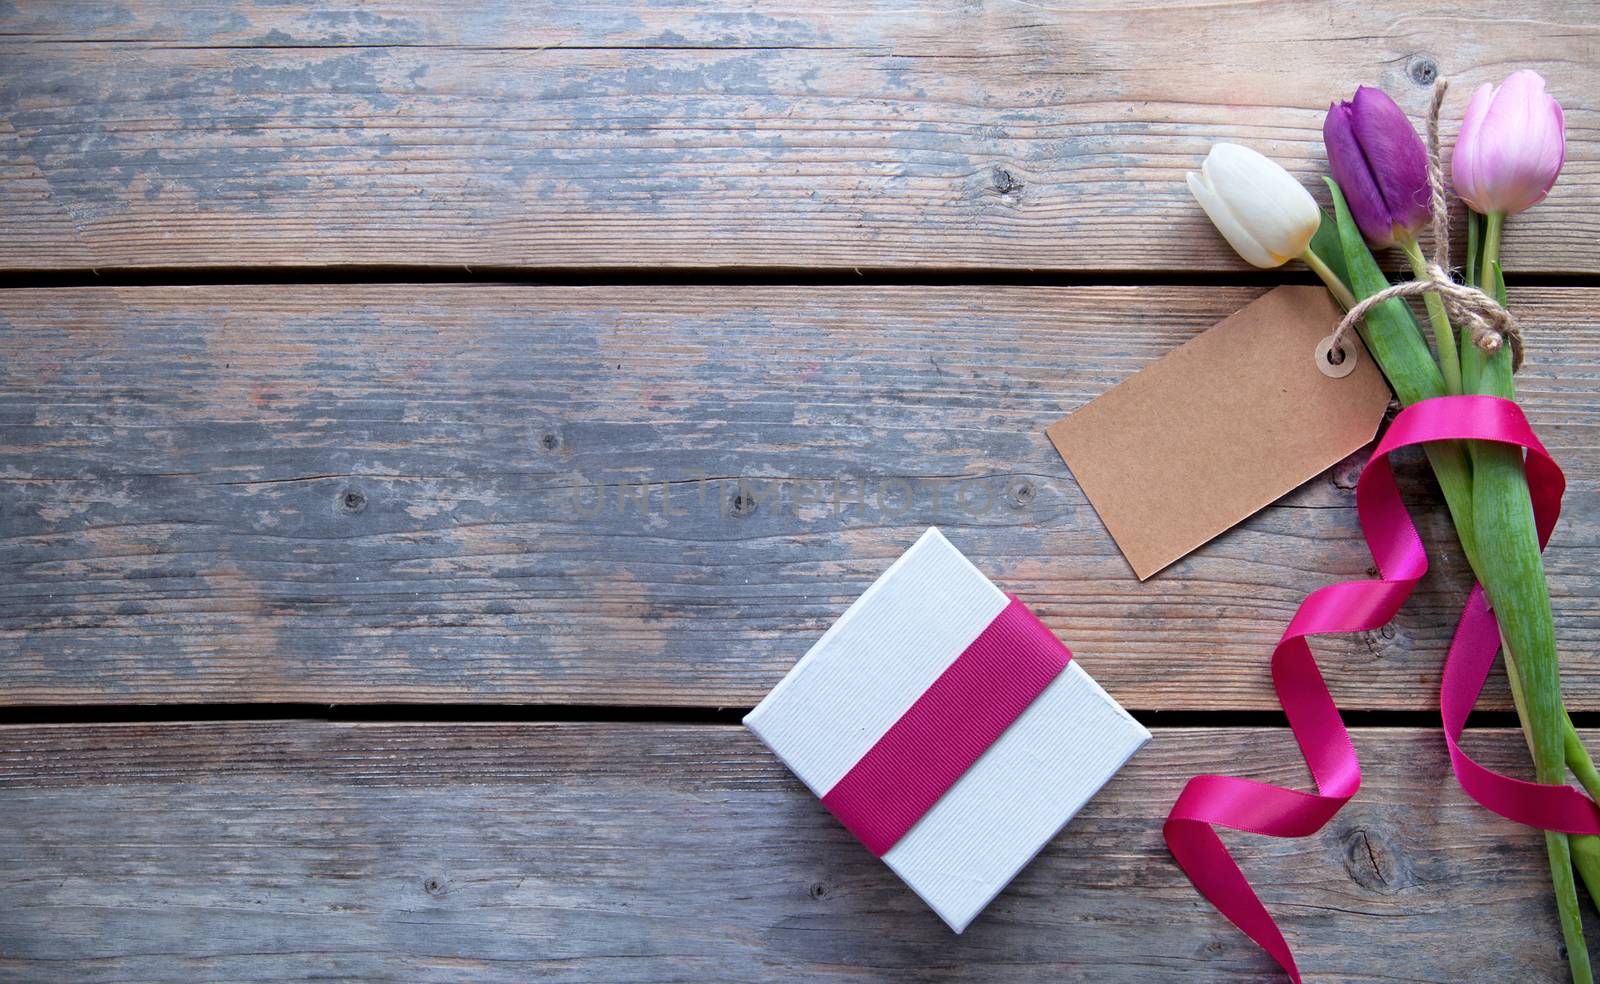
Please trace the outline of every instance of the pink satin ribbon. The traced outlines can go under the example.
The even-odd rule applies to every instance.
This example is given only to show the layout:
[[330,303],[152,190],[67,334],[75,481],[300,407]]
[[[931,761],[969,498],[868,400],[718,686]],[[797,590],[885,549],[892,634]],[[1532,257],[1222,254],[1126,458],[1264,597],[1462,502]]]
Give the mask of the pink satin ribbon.
[[[1300,606],[1274,651],[1271,664],[1274,685],[1317,787],[1315,794],[1234,777],[1203,775],[1189,780],[1163,826],[1167,843],[1177,862],[1203,896],[1265,950],[1299,983],[1301,976],[1283,935],[1212,827],[1218,826],[1277,837],[1302,837],[1319,830],[1358,791],[1361,775],[1356,753],[1305,639],[1312,634],[1372,630],[1390,620],[1428,568],[1425,550],[1400,497],[1387,456],[1399,449],[1432,441],[1470,439],[1508,444],[1527,450],[1526,472],[1542,549],[1558,517],[1565,480],[1514,402],[1486,396],[1454,396],[1427,400],[1407,408],[1397,416],[1362,473],[1357,488],[1358,517],[1382,579],[1334,584],[1315,590]],[[1445,735],[1456,779],[1471,798],[1492,811],[1526,825],[1572,833],[1600,833],[1600,808],[1572,787],[1520,781],[1474,763],[1457,743],[1499,648],[1498,627],[1480,586],[1474,587],[1447,656],[1440,693]]]
[[876,856],[882,857],[924,815],[1070,662],[1072,652],[1015,597],[823,798],[822,803]]

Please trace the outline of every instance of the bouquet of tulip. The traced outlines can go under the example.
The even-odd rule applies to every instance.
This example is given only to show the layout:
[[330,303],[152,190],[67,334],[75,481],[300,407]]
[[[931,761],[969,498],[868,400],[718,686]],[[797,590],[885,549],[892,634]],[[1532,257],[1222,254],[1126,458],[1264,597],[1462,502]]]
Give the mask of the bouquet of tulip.
[[[1437,116],[1444,88],[1437,91],[1430,123],[1431,156],[1402,110],[1381,90],[1361,86],[1350,101],[1331,104],[1324,125],[1333,215],[1327,216],[1288,171],[1245,147],[1221,143],[1211,150],[1200,172],[1187,177],[1193,194],[1235,251],[1255,266],[1271,269],[1298,257],[1319,276],[1342,306],[1365,315],[1357,329],[1403,405],[1457,393],[1515,399],[1513,373],[1521,345],[1504,310],[1505,288],[1499,258],[1506,219],[1542,201],[1560,172],[1565,152],[1564,116],[1537,73],[1518,70],[1500,86],[1482,85],[1468,103],[1450,165],[1455,190],[1468,207],[1464,284],[1456,283],[1448,267],[1448,234],[1437,144]],[[1522,453],[1516,447],[1484,441],[1435,441],[1425,446],[1464,552],[1496,614],[1512,693],[1540,783],[1566,785],[1569,768],[1589,797],[1600,802],[1600,778],[1562,703],[1552,612]],[[1546,831],[1547,850],[1572,977],[1583,984],[1593,981],[1578,910],[1574,866],[1594,900],[1600,900],[1600,838]],[[1402,252],[1417,277],[1405,287],[1393,288],[1371,252],[1394,247]],[[1399,294],[1422,294],[1432,345],[1410,307]],[[1431,223],[1436,244],[1431,263],[1417,237]],[[1473,307],[1499,317],[1472,317]]]

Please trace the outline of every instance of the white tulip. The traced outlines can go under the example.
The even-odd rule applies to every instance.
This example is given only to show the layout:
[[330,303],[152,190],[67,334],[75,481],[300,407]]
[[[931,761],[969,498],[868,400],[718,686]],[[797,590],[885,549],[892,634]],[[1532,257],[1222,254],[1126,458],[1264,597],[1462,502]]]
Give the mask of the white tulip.
[[1275,268],[1305,252],[1321,221],[1321,212],[1310,194],[1282,166],[1253,150],[1236,144],[1220,143],[1212,146],[1199,174],[1187,173],[1188,187],[1220,232],[1243,259],[1259,268]]

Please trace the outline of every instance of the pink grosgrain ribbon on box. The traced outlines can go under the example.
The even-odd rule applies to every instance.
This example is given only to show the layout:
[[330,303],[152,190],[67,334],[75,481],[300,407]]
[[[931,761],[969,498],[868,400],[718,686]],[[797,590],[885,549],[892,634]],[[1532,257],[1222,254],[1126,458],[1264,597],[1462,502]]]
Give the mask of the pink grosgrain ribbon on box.
[[[1314,634],[1373,630],[1391,619],[1428,568],[1425,550],[1399,495],[1387,457],[1398,449],[1431,441],[1472,439],[1514,445],[1527,451],[1525,468],[1542,549],[1557,520],[1566,481],[1514,402],[1487,396],[1450,396],[1415,403],[1397,416],[1362,473],[1357,488],[1358,516],[1382,579],[1329,585],[1315,591],[1302,603],[1271,656],[1273,683],[1317,787],[1314,794],[1235,777],[1204,775],[1190,779],[1172,809],[1163,829],[1170,851],[1201,894],[1273,957],[1297,984],[1302,980],[1286,940],[1214,830],[1212,825],[1279,837],[1302,837],[1317,831],[1358,791],[1361,776],[1358,759],[1305,638]],[[1475,763],[1457,743],[1499,648],[1499,629],[1480,586],[1474,587],[1446,658],[1440,696],[1445,736],[1455,777],[1471,798],[1493,812],[1527,825],[1571,833],[1600,834],[1600,808],[1574,788],[1516,780]]]
[[824,805],[877,857],[886,854],[1064,669],[1073,655],[1014,595],[1002,610],[850,770],[821,798]]

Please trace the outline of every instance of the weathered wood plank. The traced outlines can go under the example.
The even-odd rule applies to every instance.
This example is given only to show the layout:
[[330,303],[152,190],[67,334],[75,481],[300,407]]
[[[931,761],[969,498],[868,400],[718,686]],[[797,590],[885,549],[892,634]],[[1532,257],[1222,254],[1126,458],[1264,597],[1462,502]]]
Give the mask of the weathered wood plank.
[[[1243,289],[325,287],[10,291],[0,301],[0,703],[171,701],[463,701],[752,705],[862,589],[927,525],[937,523],[994,578],[1033,604],[1113,694],[1136,709],[1274,708],[1266,657],[1297,603],[1319,584],[1369,573],[1351,493],[1359,461],[1347,462],[1146,584],[1138,584],[1042,432],[1046,425],[1255,296]],[[1572,705],[1600,708],[1596,482],[1600,482],[1600,291],[1530,288],[1513,299],[1534,334],[1521,388],[1535,423],[1572,480],[1566,513],[1548,555]],[[1335,691],[1348,708],[1432,708],[1440,663],[1466,585],[1464,563],[1448,548],[1396,623],[1378,634],[1321,641]],[[1453,542],[1419,456],[1401,464],[1402,479],[1430,543]],[[762,497],[750,512],[732,508],[742,475]],[[650,483],[648,512],[639,509],[638,483]],[[804,480],[773,498],[774,479]]]
[[[0,730],[0,860],[8,902],[0,908],[0,973],[17,980],[275,981],[297,979],[456,981],[1084,980],[1278,983],[1276,967],[1198,898],[1167,855],[1158,832],[1166,810],[1189,774],[1221,768],[1287,784],[1304,781],[1289,735],[1275,730],[1158,730],[1156,738],[961,937],[953,936],[741,728],[611,725],[344,725],[289,722],[141,726],[11,727]],[[1313,979],[1343,982],[1564,981],[1564,966],[1539,838],[1470,804],[1451,782],[1438,732],[1358,731],[1366,778],[1361,796],[1318,836],[1298,841],[1230,837]],[[1472,736],[1486,762],[1511,769],[1525,756],[1515,731]]]
[[1598,13],[1587,0],[1538,0],[1505,17],[1420,2],[984,3],[936,6],[832,1],[805,4],[485,2],[459,6],[398,1],[347,7],[318,2],[65,4],[22,1],[0,10],[0,269],[421,263],[556,266],[772,266],[1109,269],[1241,269],[1189,199],[1182,179],[1215,140],[1244,141],[1282,160],[1309,184],[1325,170],[1319,130],[1326,105],[1361,83],[1382,85],[1420,116],[1434,72],[1454,78],[1448,133],[1472,88],[1519,66],[1543,71],[1565,103],[1572,145],[1565,174],[1549,202],[1519,220],[1509,242],[1509,269],[1600,272]]

